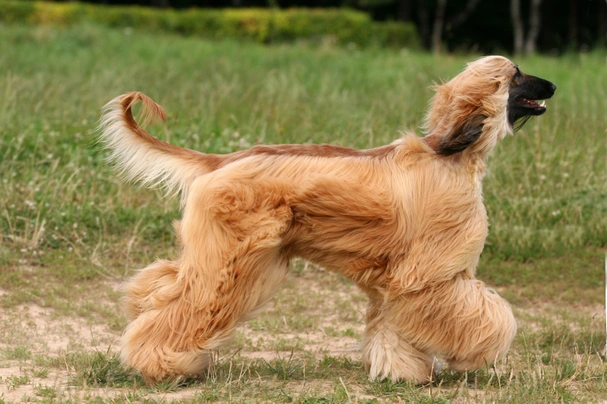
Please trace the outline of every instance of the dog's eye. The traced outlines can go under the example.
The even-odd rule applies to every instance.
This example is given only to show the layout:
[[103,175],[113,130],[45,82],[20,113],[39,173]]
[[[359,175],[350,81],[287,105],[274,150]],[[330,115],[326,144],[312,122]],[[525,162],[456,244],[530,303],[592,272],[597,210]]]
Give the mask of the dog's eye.
[[522,77],[522,74],[518,66],[514,66],[516,70],[516,72],[514,76],[516,78]]

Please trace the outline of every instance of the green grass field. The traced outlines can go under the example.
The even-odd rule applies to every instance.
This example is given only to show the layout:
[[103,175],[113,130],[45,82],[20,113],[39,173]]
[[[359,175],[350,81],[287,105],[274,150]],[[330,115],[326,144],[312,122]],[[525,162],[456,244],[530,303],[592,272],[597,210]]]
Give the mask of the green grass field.
[[515,60],[524,72],[551,80],[559,87],[544,116],[530,120],[515,136],[506,138],[491,157],[484,192],[491,225],[489,238],[479,266],[479,277],[498,289],[513,305],[521,329],[505,362],[493,368],[465,374],[443,371],[432,386],[368,381],[354,347],[363,329],[364,297],[350,282],[303,262],[294,262],[293,277],[264,314],[244,326],[230,346],[219,354],[219,363],[206,380],[179,385],[144,386],[136,374],[118,365],[115,346],[126,321],[119,309],[120,281],[157,258],[172,258],[176,253],[171,221],[180,216],[178,201],[164,198],[161,192],[121,183],[104,160],[105,153],[95,144],[95,130],[102,106],[113,97],[133,89],[145,92],[166,108],[168,122],[148,129],[152,134],[177,145],[213,153],[235,151],[259,143],[329,143],[365,149],[393,141],[402,130],[419,128],[435,82],[453,77],[478,55],[435,56],[403,50],[349,49],[301,44],[266,47],[236,42],[213,43],[197,39],[86,25],[64,28],[0,25],[0,402],[40,401],[129,402],[211,401],[332,403],[337,402],[506,402],[510,403],[605,402],[607,398],[607,366],[600,355],[604,345],[603,288],[604,251],[607,244],[607,83],[605,51],[559,57],[529,57]]

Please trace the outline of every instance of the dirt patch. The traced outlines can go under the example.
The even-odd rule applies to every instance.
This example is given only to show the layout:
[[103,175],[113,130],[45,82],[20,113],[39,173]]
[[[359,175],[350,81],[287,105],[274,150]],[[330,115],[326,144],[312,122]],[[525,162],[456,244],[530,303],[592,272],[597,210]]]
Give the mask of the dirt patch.
[[[200,386],[193,388],[183,387],[158,391],[127,388],[95,388],[79,385],[74,378],[74,370],[66,363],[62,364],[62,358],[74,353],[117,353],[121,330],[93,315],[87,318],[61,315],[54,309],[33,304],[28,304],[0,310],[0,398],[7,402],[35,401],[44,399],[84,401],[98,397],[107,399],[136,393],[135,400],[149,398],[168,402],[193,398],[202,400]],[[294,358],[309,357],[345,357],[355,362],[360,360],[359,343],[364,330],[365,296],[353,285],[333,274],[309,271],[290,280],[267,308],[258,318],[240,327],[232,343],[222,351],[220,361],[235,355],[251,359],[253,364],[258,358],[268,362],[277,359],[288,360],[292,354]],[[545,303],[522,307],[514,307],[521,335],[544,331],[564,325],[574,332],[592,322],[604,325],[604,308],[600,305],[565,307]],[[296,380],[278,381],[276,389],[283,389],[296,397],[304,397],[312,392],[334,394],[337,389],[346,401],[350,396],[360,400],[374,397],[360,384],[341,380],[342,371],[332,380],[314,380],[313,384]],[[467,394],[482,400],[484,391],[468,389]],[[104,301],[98,302],[119,312],[118,302]],[[118,285],[109,283],[104,286],[110,293],[115,293]],[[239,377],[239,370],[235,369],[233,377],[236,383]],[[452,402],[465,402],[461,397],[455,397]]]
[[[128,393],[128,389],[112,388],[94,388],[75,385],[74,370],[60,363],[66,356],[75,353],[89,353],[100,352],[112,355],[118,351],[121,330],[111,329],[108,323],[100,322],[98,316],[80,317],[60,315],[55,309],[34,304],[28,304],[0,310],[0,398],[8,402],[33,401],[47,397],[55,399],[87,400],[97,397],[109,398]],[[285,287],[259,317],[256,327],[248,323],[240,327],[235,338],[240,344],[230,344],[222,353],[226,358],[236,354],[246,358],[267,360],[283,359],[292,354],[297,357],[303,353],[319,357],[330,356],[347,357],[355,361],[359,358],[358,343],[364,329],[363,316],[366,300],[359,290],[332,274],[310,271],[289,281]],[[197,390],[185,388],[167,392],[147,392],[144,396],[169,401],[195,397]],[[108,282],[102,286],[111,294],[120,288],[117,283]],[[111,306],[119,313],[118,303],[101,299],[100,304]],[[309,323],[298,323],[302,319],[314,319]],[[52,366],[47,366],[49,361],[55,361]],[[310,388],[304,385],[300,389]]]
[[71,397],[75,388],[71,386],[69,369],[62,370],[47,366],[48,361],[58,360],[68,353],[76,351],[110,351],[116,348],[119,336],[105,325],[92,323],[82,318],[57,316],[54,310],[33,304],[18,306],[0,311],[0,323],[2,327],[0,333],[0,359],[0,383],[0,397],[8,402],[17,401],[29,401],[35,397],[44,397],[52,392],[53,398],[63,394]]
[[34,354],[47,354],[55,352],[61,352],[78,347],[89,349],[94,349],[116,345],[119,336],[105,325],[92,323],[83,318],[57,316],[53,309],[32,305],[20,305],[10,309],[6,309],[0,312],[0,321],[3,325],[2,338],[0,342],[0,348],[9,345],[25,345]]

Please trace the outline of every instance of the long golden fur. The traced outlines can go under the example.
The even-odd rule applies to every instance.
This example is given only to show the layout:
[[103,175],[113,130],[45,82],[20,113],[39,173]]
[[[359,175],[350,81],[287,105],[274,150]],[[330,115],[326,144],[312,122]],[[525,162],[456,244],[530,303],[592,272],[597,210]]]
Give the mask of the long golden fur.
[[474,276],[489,227],[482,197],[482,182],[488,156],[519,119],[544,113],[545,106],[534,101],[551,97],[556,87],[547,81],[524,74],[506,58],[492,55],[470,63],[460,75],[437,87],[426,119],[424,138],[410,133],[389,145],[362,151],[327,145],[288,145],[260,146],[227,155],[211,155],[176,147],[154,138],[136,124],[130,107],[140,100],[148,117],[165,117],[161,107],[139,92],[125,94],[107,103],[103,119],[101,140],[110,151],[110,158],[127,178],[181,193],[184,217],[176,227],[182,247],[178,261],[159,260],[141,271],[126,285],[126,309],[130,322],[122,338],[122,361],[139,370],[148,381],[203,375],[211,363],[212,353],[231,337],[236,327],[260,311],[287,277],[289,260],[297,255],[353,280],[370,297],[361,349],[363,361],[371,377],[426,382],[431,379],[436,358],[447,363],[452,370],[472,370],[493,362],[507,353],[517,327],[509,304]]

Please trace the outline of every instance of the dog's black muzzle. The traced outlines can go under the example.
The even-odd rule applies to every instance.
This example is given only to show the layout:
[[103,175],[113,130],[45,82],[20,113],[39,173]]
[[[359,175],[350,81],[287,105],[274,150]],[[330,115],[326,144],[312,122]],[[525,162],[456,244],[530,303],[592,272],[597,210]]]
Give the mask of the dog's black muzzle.
[[543,100],[551,98],[554,94],[557,87],[549,81],[533,76],[517,72],[512,81],[510,89],[508,104],[508,120],[512,126],[519,119],[532,116],[537,116],[542,114],[547,110]]

